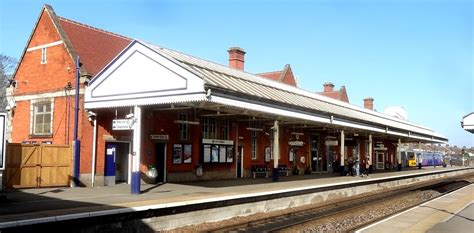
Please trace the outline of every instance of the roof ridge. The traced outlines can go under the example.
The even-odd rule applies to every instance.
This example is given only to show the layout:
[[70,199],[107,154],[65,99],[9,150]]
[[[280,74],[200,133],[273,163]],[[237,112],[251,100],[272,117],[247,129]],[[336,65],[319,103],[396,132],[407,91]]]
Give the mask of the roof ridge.
[[285,70],[280,70],[276,71],[272,71],[259,73],[256,73],[256,75],[269,74],[276,73],[280,73],[284,71]]
[[115,33],[102,29],[86,24],[76,21],[66,18],[59,16],[57,16],[60,20],[78,25],[79,26],[94,30],[99,32],[107,34],[118,37],[123,39],[132,40],[134,39]]
[[288,72],[289,68],[290,69],[288,64],[287,63],[284,67],[284,68],[280,74],[280,78],[279,76],[278,81],[283,82],[285,77]]

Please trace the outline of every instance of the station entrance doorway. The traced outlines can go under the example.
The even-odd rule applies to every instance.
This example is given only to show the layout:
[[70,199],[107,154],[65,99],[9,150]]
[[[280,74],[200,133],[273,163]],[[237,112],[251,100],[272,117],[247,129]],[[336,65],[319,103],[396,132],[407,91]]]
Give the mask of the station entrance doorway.
[[130,183],[130,175],[131,171],[130,160],[130,155],[131,151],[130,142],[106,142],[105,165],[105,179],[104,181],[105,185],[113,185],[117,183],[125,182]]
[[164,143],[156,143],[156,166],[157,174],[155,182],[158,183],[165,183],[166,181],[166,171],[165,173],[166,167],[166,144]]
[[310,137],[311,163],[312,172],[319,173],[323,173],[332,172],[332,153],[329,153],[325,154],[321,152],[320,147],[320,137],[316,135],[313,135]]
[[378,170],[382,170],[384,169],[385,161],[385,152],[381,151],[377,151],[375,152],[376,164],[376,169]]

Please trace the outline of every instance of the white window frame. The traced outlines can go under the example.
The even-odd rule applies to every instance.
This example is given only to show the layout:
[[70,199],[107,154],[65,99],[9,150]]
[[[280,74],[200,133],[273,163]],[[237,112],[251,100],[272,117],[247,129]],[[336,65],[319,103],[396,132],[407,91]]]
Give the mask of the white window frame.
[[[30,135],[33,136],[51,136],[53,133],[54,113],[54,98],[48,98],[44,99],[41,99],[31,100],[30,105]],[[49,133],[36,133],[36,116],[37,118],[36,111],[36,107],[39,105],[47,104],[45,103],[49,103],[51,108],[50,113],[51,117],[50,118],[50,124]]]
[[222,120],[220,121],[221,131],[222,135],[220,135],[220,138],[224,140],[229,140],[230,130],[230,122],[227,120]]
[[43,47],[42,49],[41,47],[41,64],[46,64],[47,62],[47,47]]
[[[187,123],[180,123],[179,126],[179,140],[184,141],[189,139],[189,127]],[[179,113],[178,117],[181,122],[188,122],[188,114],[186,113]]]
[[258,136],[257,131],[251,131],[251,158],[252,160],[256,160],[258,156],[257,150],[258,146],[258,144],[257,140]]
[[203,117],[201,121],[202,127],[202,138],[209,138],[209,118],[207,117]]

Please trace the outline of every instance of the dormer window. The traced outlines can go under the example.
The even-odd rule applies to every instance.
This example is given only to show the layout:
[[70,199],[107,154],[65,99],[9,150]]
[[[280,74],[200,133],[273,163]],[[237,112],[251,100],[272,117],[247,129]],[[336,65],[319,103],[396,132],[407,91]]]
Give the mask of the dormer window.
[[45,47],[46,48],[41,48],[41,64],[46,64],[47,62],[46,57],[47,59],[47,48]]

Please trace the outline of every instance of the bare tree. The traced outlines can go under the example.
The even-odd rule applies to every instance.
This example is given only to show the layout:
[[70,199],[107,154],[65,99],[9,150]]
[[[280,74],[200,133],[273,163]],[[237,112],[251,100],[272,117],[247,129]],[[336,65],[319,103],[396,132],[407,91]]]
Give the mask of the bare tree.
[[5,112],[5,108],[7,104],[6,93],[6,88],[10,85],[12,81],[12,77],[11,77],[17,64],[17,59],[8,56],[3,54],[0,54],[0,112]]

